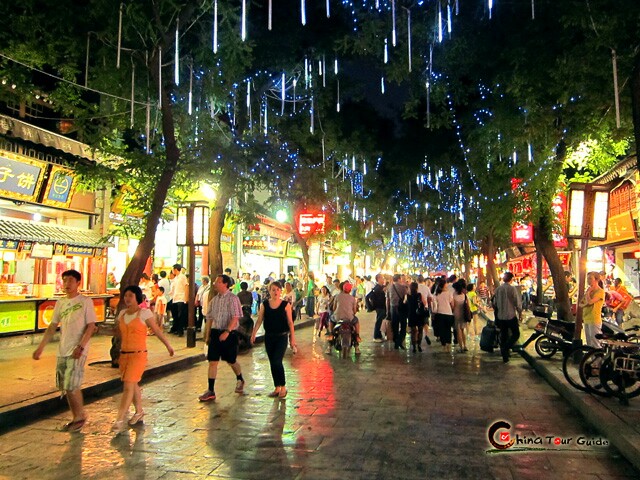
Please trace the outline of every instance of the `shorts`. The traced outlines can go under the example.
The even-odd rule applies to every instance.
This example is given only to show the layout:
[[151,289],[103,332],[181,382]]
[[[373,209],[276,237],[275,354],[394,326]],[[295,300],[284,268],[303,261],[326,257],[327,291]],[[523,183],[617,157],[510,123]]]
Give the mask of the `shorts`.
[[63,392],[67,392],[77,390],[81,388],[86,360],[86,355],[82,355],[80,358],[76,359],[70,356],[60,357],[57,358],[56,371],[56,387]]
[[147,354],[146,350],[141,352],[133,352],[129,353],[121,352],[119,359],[119,368],[121,376],[121,380],[124,382],[131,382],[138,383],[141,379],[146,367],[147,361]]
[[236,363],[238,351],[238,339],[235,332],[230,332],[226,340],[221,342],[219,337],[223,332],[223,330],[211,329],[209,340],[207,358],[208,361],[217,361],[222,360],[230,364]]

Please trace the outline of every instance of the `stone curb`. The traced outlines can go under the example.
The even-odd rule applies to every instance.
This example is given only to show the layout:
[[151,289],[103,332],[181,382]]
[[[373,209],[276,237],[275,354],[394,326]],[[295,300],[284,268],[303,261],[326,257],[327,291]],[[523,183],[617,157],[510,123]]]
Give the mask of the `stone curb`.
[[[24,401],[15,408],[0,413],[0,434],[38,420],[43,416],[52,415],[68,409],[67,401],[57,393],[52,393]],[[163,375],[180,369],[189,368],[197,363],[205,361],[204,353],[193,354],[149,368],[144,372],[144,376],[140,383],[144,384]],[[122,388],[122,381],[118,378],[112,378],[102,382],[83,388],[82,392],[86,404],[96,400],[119,392]],[[315,320],[306,320],[295,324],[296,329],[307,327],[315,325]],[[264,336],[257,336],[255,344],[264,343]]]
[[581,414],[586,421],[607,438],[611,445],[615,447],[635,468],[640,470],[640,434],[622,420],[596,398],[589,394],[581,392],[564,382],[551,372],[543,362],[538,360],[525,351],[520,351],[522,356],[540,376],[544,378],[567,402]]

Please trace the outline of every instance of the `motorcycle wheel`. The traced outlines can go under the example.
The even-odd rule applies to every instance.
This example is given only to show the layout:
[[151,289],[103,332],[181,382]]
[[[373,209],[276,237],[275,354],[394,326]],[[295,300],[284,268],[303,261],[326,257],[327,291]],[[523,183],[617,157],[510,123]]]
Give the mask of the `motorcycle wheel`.
[[571,386],[582,391],[587,391],[586,387],[582,382],[580,378],[580,364],[586,353],[592,350],[592,347],[584,345],[576,348],[567,353],[563,359],[563,363],[562,367],[563,373],[566,379]]
[[635,372],[622,372],[614,370],[614,364],[612,359],[608,358],[603,361],[599,374],[599,379],[604,388],[609,394],[622,399],[627,398],[632,398],[640,395],[640,382],[638,366],[640,365],[640,358],[634,357]]
[[551,358],[558,350],[556,342],[544,336],[540,336],[535,342],[534,346],[537,354],[542,358]]
[[600,372],[600,368],[605,358],[605,354],[603,350],[599,349],[593,349],[585,355],[580,364],[579,372],[580,378],[585,387],[587,392],[590,393],[602,396],[609,396],[608,392],[605,391],[599,376]]
[[340,338],[341,343],[341,347],[343,358],[347,358],[349,355],[351,344],[352,335],[350,334],[345,333],[341,333],[341,340]]

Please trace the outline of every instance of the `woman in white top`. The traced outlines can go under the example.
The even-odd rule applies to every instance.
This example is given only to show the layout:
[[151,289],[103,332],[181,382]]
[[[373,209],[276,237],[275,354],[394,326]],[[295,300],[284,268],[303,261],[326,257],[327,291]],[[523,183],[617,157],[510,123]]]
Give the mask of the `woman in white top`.
[[440,278],[436,280],[433,293],[435,297],[435,302],[433,313],[433,322],[434,334],[439,337],[444,352],[451,352],[452,330],[454,323],[453,309],[454,304],[450,287],[445,280]]

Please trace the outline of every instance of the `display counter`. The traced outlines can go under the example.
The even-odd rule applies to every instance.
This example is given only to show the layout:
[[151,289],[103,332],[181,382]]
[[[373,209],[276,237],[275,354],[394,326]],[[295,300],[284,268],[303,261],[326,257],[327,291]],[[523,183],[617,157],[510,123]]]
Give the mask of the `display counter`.
[[[50,323],[54,308],[57,300],[63,298],[63,296],[55,297],[6,297],[0,298],[0,336],[39,332],[47,328]],[[108,300],[112,298],[112,294],[92,294],[84,293],[82,294],[92,299],[96,316],[97,322],[104,322],[106,317],[106,309],[108,304]]]

